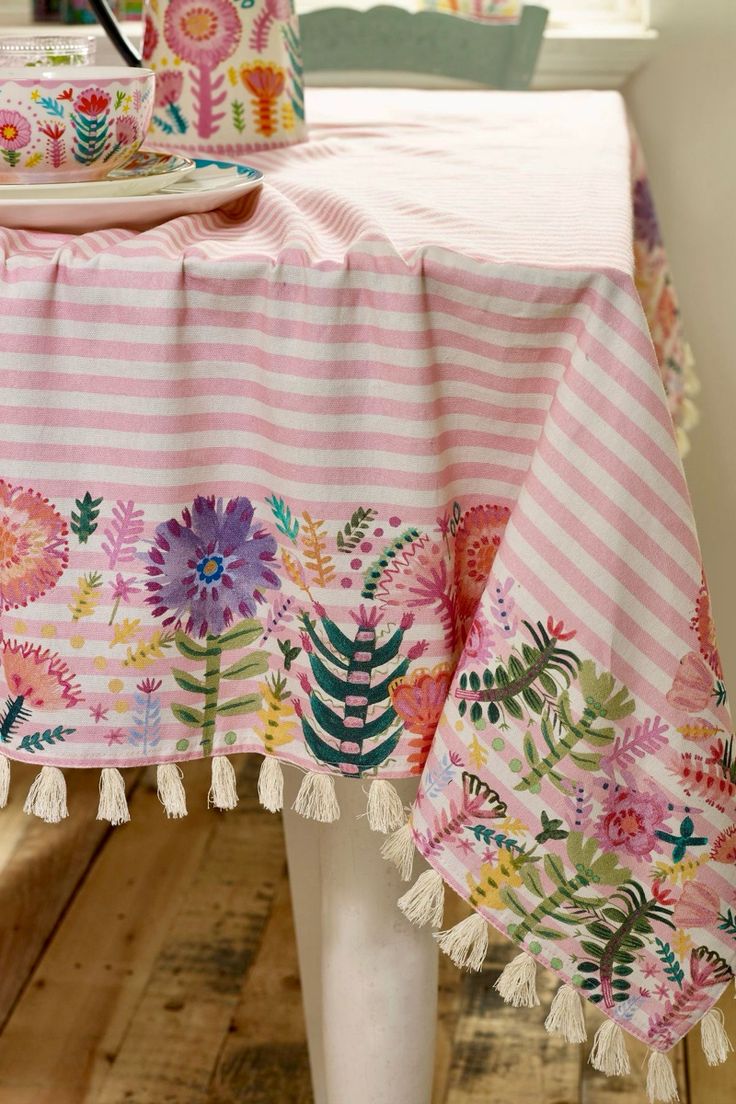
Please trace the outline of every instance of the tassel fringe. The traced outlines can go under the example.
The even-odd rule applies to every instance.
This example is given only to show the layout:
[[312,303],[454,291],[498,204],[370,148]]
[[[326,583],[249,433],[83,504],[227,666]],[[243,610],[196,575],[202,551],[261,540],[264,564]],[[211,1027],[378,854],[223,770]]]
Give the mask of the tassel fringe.
[[533,957],[526,952],[522,952],[508,963],[495,983],[494,987],[505,1002],[515,1007],[537,1007],[540,1003],[536,990],[536,963]]
[[380,779],[374,779],[371,783],[369,788],[367,808],[367,816],[369,827],[374,831],[386,834],[393,831],[401,826],[404,819],[404,813],[402,801],[394,786],[388,781]]
[[0,808],[5,808],[8,800],[10,780],[10,761],[7,756],[0,754]]
[[99,788],[100,794],[97,816],[97,820],[109,821],[111,825],[116,826],[131,821],[128,806],[124,779],[119,770],[112,768],[102,768],[100,776]]
[[238,804],[237,782],[235,770],[228,757],[220,755],[213,757],[211,767],[211,785],[208,795],[208,805],[221,810],[233,810]]
[[650,1050],[649,1058],[647,1064],[646,1090],[650,1104],[676,1104],[679,1098],[675,1075],[671,1062],[667,1056],[659,1051]]
[[444,885],[441,875],[433,870],[427,870],[421,874],[415,883],[398,901],[398,906],[408,920],[419,926],[429,924],[433,927],[437,928],[441,927],[444,909]]
[[571,1044],[584,1043],[587,1039],[582,1002],[578,992],[572,985],[562,984],[555,994],[547,1017],[544,1023],[545,1028],[550,1035],[560,1036],[567,1042]]
[[292,808],[307,819],[312,819],[322,823],[329,823],[338,820],[340,816],[340,811],[335,791],[335,782],[333,776],[325,773],[309,772],[304,776]]
[[593,1068],[608,1076],[621,1076],[630,1074],[630,1063],[623,1031],[620,1025],[611,1020],[606,1020],[598,1029],[595,1034],[590,1054],[588,1059]]
[[381,854],[386,860],[396,866],[403,881],[411,880],[415,850],[411,823],[408,819],[404,824],[389,836],[382,845]]
[[705,1015],[700,1022],[701,1038],[701,1044],[708,1066],[715,1066],[723,1063],[727,1060],[729,1052],[733,1051],[733,1046],[726,1032],[724,1024],[724,1014],[720,1009],[712,1008]]
[[488,923],[479,913],[474,913],[449,929],[436,933],[434,937],[442,951],[447,954],[458,967],[478,971],[482,968],[488,949]]
[[49,766],[43,766],[31,786],[24,805],[24,813],[31,815],[35,815],[47,823],[58,823],[68,816],[66,782],[60,768]]
[[182,782],[183,772],[175,763],[158,764],[157,771],[157,795],[166,812],[167,818],[181,818],[187,815],[186,797],[184,787]]
[[281,763],[272,755],[266,755],[263,759],[258,778],[258,795],[260,804],[267,810],[274,813],[283,810],[283,797],[284,781]]

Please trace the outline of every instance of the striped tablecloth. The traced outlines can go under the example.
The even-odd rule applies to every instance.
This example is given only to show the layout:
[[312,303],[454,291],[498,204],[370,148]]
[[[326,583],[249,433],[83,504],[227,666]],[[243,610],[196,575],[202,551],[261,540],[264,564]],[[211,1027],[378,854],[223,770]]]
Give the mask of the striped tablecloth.
[[[621,99],[612,93],[521,94],[322,90],[310,94],[310,142],[252,158],[268,175],[262,193],[220,213],[178,219],[143,233],[112,229],[75,238],[2,230],[0,375],[5,427],[0,443],[0,656],[8,696],[0,725],[0,790],[7,789],[10,758],[43,764],[26,806],[51,822],[67,814],[62,767],[102,767],[100,817],[127,819],[120,767],[158,763],[160,794],[170,816],[186,812],[178,762],[211,756],[214,805],[230,808],[238,798],[229,754],[262,753],[260,794],[270,808],[281,806],[281,760],[306,771],[296,807],[325,821],[338,818],[333,775],[370,779],[368,817],[375,828],[395,829],[385,848],[408,876],[415,847],[432,864],[401,901],[409,918],[441,924],[443,882],[476,908],[469,921],[437,938],[459,963],[481,964],[489,921],[516,941],[521,952],[500,982],[507,1000],[534,1004],[533,963],[552,967],[563,981],[547,1026],[579,1042],[581,993],[610,1017],[595,1043],[594,1062],[607,1073],[626,1068],[621,1028],[649,1042],[651,1099],[673,1098],[666,1051],[699,1019],[710,1058],[726,1057],[719,1019],[709,1008],[734,973],[736,932],[733,744],[709,600],[672,422],[684,405],[678,365],[662,378],[634,277],[634,255],[651,265],[639,285],[657,304],[659,349],[682,349],[675,293],[652,259],[661,245],[643,171],[631,172],[631,143]],[[419,797],[407,821],[388,779],[421,774]]]

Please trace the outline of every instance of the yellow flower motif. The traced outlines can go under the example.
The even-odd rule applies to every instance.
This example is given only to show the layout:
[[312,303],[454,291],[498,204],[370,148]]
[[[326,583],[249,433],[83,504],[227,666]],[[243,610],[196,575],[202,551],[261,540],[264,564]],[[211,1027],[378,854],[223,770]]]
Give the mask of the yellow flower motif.
[[110,649],[117,644],[127,643],[133,638],[140,624],[140,619],[131,619],[125,618],[114,625],[113,637],[109,644]]
[[108,683],[108,688],[111,693],[119,693],[123,688],[124,684],[122,680],[118,678],[113,678]]
[[70,637],[70,643],[71,647],[76,649],[80,649],[84,646],[85,642],[85,638],[81,635],[77,634]]
[[94,657],[93,661],[93,665],[97,670],[104,671],[107,666],[107,659],[103,656],[99,655]]
[[41,152],[37,151],[36,152],[27,157],[25,161],[25,167],[33,167],[39,163],[42,159],[43,155]]
[[129,702],[125,699],[119,699],[115,701],[113,708],[116,712],[121,714],[127,712],[129,708]]
[[699,867],[708,860],[708,853],[696,859],[685,859],[677,863],[671,864],[659,861],[655,862],[652,875],[652,880],[665,880],[674,885],[682,884],[695,878]]
[[681,961],[685,958],[689,951],[693,946],[693,940],[684,930],[678,929],[672,941],[672,945],[676,955]]
[[29,97],[36,103],[40,98],[40,89],[33,89]]
[[482,905],[489,909],[503,909],[507,907],[501,896],[501,890],[506,886],[519,887],[522,883],[522,879],[514,864],[513,854],[500,847],[495,863],[484,863],[481,867],[480,876],[477,882],[471,875],[467,875],[467,883],[471,892],[469,902],[474,906]]
[[506,836],[515,837],[529,831],[528,826],[519,819],[514,817],[507,817],[501,822],[500,829]]
[[56,626],[50,623],[47,623],[41,626],[40,634],[42,637],[49,638],[55,637],[57,632]]
[[19,619],[15,621],[13,626],[14,632],[20,634],[24,634],[27,630],[27,626],[25,621]]
[[234,67],[230,66],[227,72],[228,78],[232,86],[236,86],[238,82],[238,78],[237,73]]

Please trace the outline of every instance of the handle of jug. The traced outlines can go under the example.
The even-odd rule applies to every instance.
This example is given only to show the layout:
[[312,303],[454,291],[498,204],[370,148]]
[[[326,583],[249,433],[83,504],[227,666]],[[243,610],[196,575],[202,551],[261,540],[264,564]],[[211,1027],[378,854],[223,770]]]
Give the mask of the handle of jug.
[[89,0],[92,9],[98,21],[105,31],[112,43],[127,65],[135,67],[142,67],[142,58],[124,34],[121,29],[106,0]]

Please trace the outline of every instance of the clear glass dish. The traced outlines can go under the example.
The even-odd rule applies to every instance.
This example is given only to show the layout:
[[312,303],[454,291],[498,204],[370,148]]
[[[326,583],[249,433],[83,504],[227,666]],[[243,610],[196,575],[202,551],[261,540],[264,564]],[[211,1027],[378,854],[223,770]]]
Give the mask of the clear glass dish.
[[96,43],[94,35],[77,35],[64,36],[58,35],[34,36],[9,36],[0,37],[0,70],[8,68],[66,65],[77,66],[94,64]]

